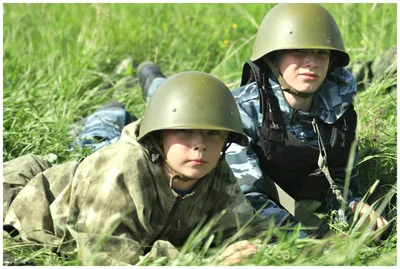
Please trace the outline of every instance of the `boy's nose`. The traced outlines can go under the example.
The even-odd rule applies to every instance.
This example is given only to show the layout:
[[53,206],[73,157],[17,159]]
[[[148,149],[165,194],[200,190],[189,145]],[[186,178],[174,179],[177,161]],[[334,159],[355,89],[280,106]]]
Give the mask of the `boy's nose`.
[[205,144],[198,144],[200,145],[196,145],[194,148],[194,150],[197,150],[201,152],[206,151],[206,147]]
[[313,50],[307,50],[305,56],[305,60],[307,65],[312,66],[314,67],[319,65],[319,61],[317,56],[317,52]]
[[205,136],[202,132],[195,132],[195,134],[193,136],[193,146],[194,150],[198,150],[202,152],[202,151],[206,151],[206,147]]

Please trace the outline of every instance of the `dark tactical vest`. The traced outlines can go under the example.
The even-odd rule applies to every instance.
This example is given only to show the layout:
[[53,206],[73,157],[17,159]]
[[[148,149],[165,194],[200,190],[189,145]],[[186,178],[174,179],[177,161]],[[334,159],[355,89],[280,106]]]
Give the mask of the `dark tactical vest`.
[[[296,200],[307,199],[318,200],[324,202],[330,192],[330,185],[324,174],[320,170],[318,166],[319,149],[302,142],[294,135],[286,130],[278,101],[270,86],[266,81],[268,77],[266,72],[260,70],[269,70],[262,60],[255,63],[248,61],[243,68],[241,86],[251,83],[255,81],[258,87],[260,99],[260,112],[263,116],[260,138],[255,150],[260,162],[261,170]],[[328,124],[317,118],[317,123],[327,152],[328,162],[328,168],[333,179],[341,178],[344,184],[345,173],[351,144],[355,138],[355,134],[357,121],[357,116],[352,104],[347,110],[342,117],[332,124]],[[295,120],[304,120],[299,114]],[[303,124],[312,124],[308,118]]]

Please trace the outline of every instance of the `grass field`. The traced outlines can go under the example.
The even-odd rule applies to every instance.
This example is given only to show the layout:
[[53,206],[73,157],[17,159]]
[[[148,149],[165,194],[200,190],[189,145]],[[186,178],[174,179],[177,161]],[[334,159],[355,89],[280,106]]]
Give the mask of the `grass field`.
[[[110,100],[117,100],[125,104],[127,109],[139,118],[145,106],[134,76],[135,70],[129,67],[120,74],[113,73],[115,66],[127,57],[131,57],[138,63],[145,60],[152,60],[158,63],[167,76],[183,70],[196,70],[209,72],[218,76],[231,88],[239,85],[242,65],[250,56],[255,34],[261,20],[273,4],[3,4],[3,162],[28,153],[43,155],[51,153],[57,156],[55,163],[76,159],[79,153],[70,151],[69,146],[73,139],[69,133],[71,125]],[[358,114],[358,134],[360,154],[360,169],[363,193],[368,193],[368,188],[378,180],[386,187],[396,186],[397,177],[397,92],[385,90],[397,82],[397,73],[388,72],[384,76],[375,78],[357,95],[355,103]],[[384,244],[375,246],[365,241],[365,234],[354,234],[352,238],[331,237],[330,241],[307,239],[295,240],[295,236],[282,236],[276,244],[268,245],[246,264],[253,265],[397,265],[397,235],[395,230]],[[324,4],[335,18],[341,30],[346,49],[351,57],[351,64],[373,60],[385,50],[397,45],[397,4]],[[33,260],[39,265],[79,265],[78,259],[60,257],[44,248],[23,245],[6,238],[2,241],[4,250],[23,261]],[[198,248],[187,246],[177,260],[161,259],[144,264],[155,265],[215,265],[215,258],[212,254],[201,256]],[[105,90],[99,90],[103,86],[111,83],[112,87]]]

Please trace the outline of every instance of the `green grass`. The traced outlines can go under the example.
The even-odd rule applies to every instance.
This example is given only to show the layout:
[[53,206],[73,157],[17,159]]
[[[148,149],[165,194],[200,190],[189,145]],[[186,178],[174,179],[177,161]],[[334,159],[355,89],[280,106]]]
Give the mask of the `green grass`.
[[[157,61],[166,76],[185,70],[198,70],[214,73],[231,87],[239,86],[242,64],[249,58],[257,27],[272,4],[3,4],[3,162],[27,153],[42,155],[52,153],[58,156],[57,163],[77,158],[78,153],[69,151],[69,146],[73,138],[68,134],[72,124],[110,100],[122,101],[129,111],[140,118],[145,106],[142,100],[139,86],[126,87],[127,83],[135,82],[133,69],[120,74],[112,74],[115,67],[123,58],[132,57],[138,63],[144,60]],[[396,82],[396,74],[390,73],[386,76],[372,81],[365,90],[359,93],[355,102],[359,118],[358,132],[363,193],[377,180],[389,187],[396,185],[397,164],[397,104],[395,91],[389,93],[385,89]],[[356,235],[351,240],[333,237],[329,247],[325,247],[326,241],[310,240],[297,240],[282,237],[277,244],[270,245],[264,244],[265,250],[256,255],[248,264],[265,265],[396,265],[396,252],[397,234],[392,234],[385,245],[365,247]],[[386,49],[397,45],[397,8],[396,4],[324,4],[335,18],[341,30],[346,49],[351,57],[351,63],[372,60]],[[14,240],[4,239],[4,250],[22,259],[33,259],[40,265],[72,265],[80,263],[74,257],[67,259],[59,257],[43,248],[15,245]],[[183,265],[212,265],[216,262],[212,254],[199,258],[189,251],[177,260]],[[106,90],[98,90],[101,86],[111,82],[113,87]],[[157,262],[171,265],[174,261],[164,260]]]

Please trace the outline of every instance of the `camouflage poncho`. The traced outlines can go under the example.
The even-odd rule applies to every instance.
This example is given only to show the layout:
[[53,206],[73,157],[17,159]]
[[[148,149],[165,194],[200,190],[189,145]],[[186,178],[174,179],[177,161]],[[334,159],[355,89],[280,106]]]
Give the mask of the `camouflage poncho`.
[[161,168],[161,158],[153,158],[151,144],[144,146],[135,140],[140,124],[140,120],[125,127],[121,138],[117,143],[99,150],[79,163],[73,162],[53,166],[31,155],[24,156],[4,164],[4,196],[3,207],[5,211],[4,224],[13,226],[20,232],[22,239],[35,241],[66,250],[77,251],[84,264],[120,265],[137,263],[145,248],[152,245],[156,240],[165,240],[176,246],[182,245],[190,233],[204,217],[208,220],[219,215],[223,210],[225,213],[215,228],[226,237],[236,232],[238,223],[242,225],[252,218],[252,234],[267,228],[268,219],[255,216],[251,205],[245,198],[225,160],[206,176],[198,181],[192,193],[184,197],[175,197],[169,186],[169,182],[164,179]]

